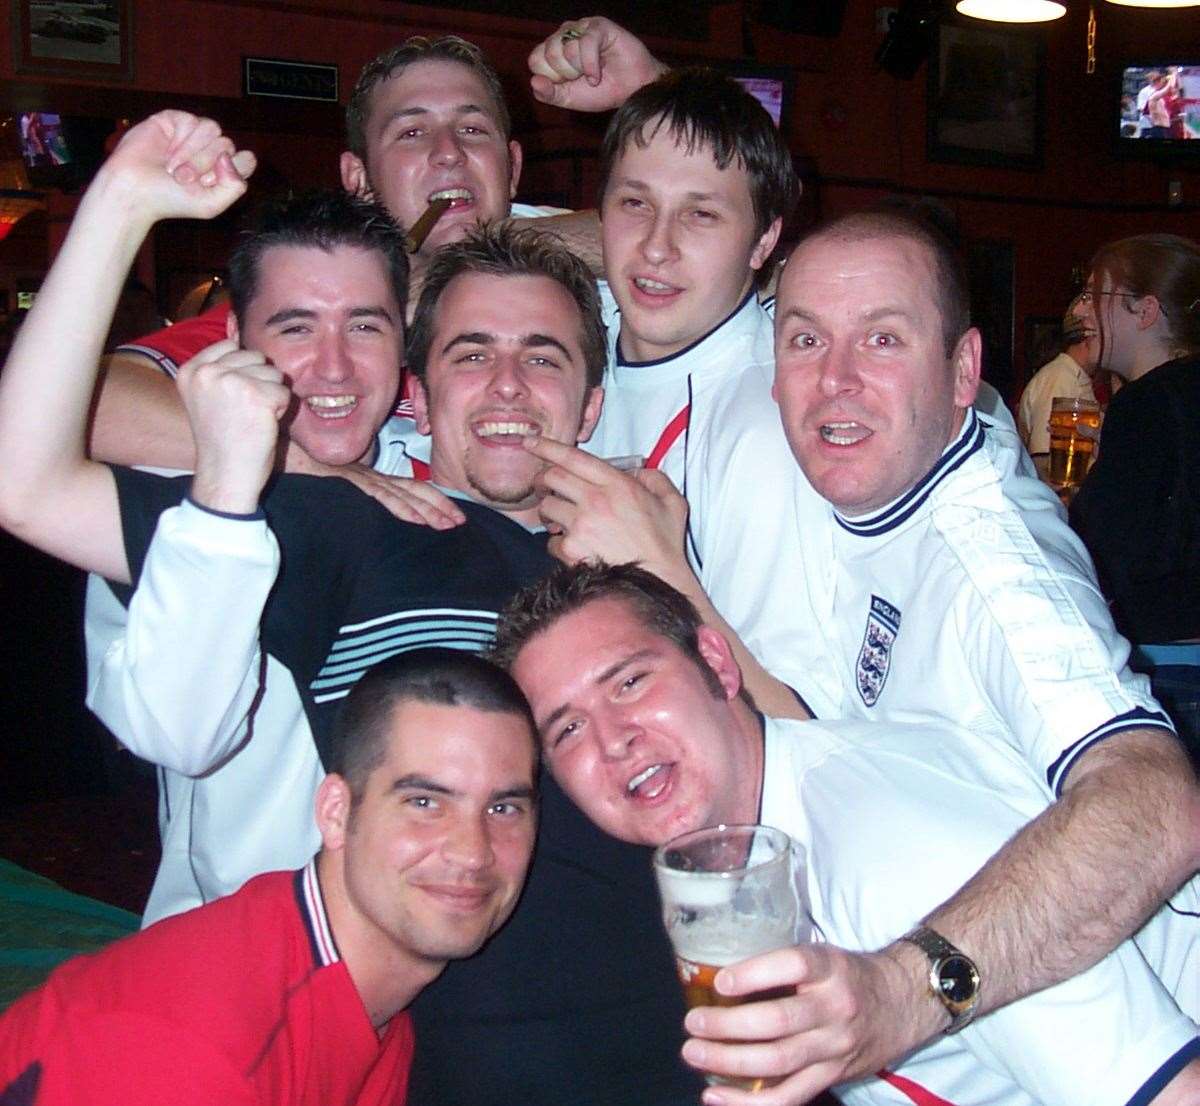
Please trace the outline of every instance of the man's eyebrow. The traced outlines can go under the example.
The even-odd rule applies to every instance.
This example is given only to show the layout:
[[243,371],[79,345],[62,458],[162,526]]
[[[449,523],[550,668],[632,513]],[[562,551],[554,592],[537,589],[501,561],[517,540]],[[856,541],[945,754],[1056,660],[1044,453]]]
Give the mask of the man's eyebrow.
[[804,322],[817,322],[816,315],[801,307],[791,307],[781,313],[777,313],[777,317],[780,321],[793,319]]
[[559,350],[567,359],[570,363],[574,364],[574,358],[570,350],[559,340],[552,336],[539,333],[532,333],[521,338],[522,345],[527,348],[534,348],[547,346]]
[[524,799],[532,801],[536,795],[536,789],[531,785],[522,785],[494,791],[490,794],[489,801],[494,802],[511,799]]
[[[399,108],[390,114],[383,125],[384,129],[399,121],[433,114],[432,109],[419,105],[414,105],[409,107]],[[477,104],[468,102],[460,105],[456,105],[451,109],[454,114],[459,115],[481,114],[487,116],[488,112],[485,108]]]
[[363,318],[382,318],[394,326],[395,320],[391,312],[381,305],[367,305],[350,309],[347,316],[352,319]]
[[[566,357],[569,363],[574,364],[575,359],[569,348],[562,342],[553,336],[540,333],[532,333],[519,337],[520,344],[525,348],[536,348],[548,346],[558,350]],[[443,355],[458,345],[473,345],[494,346],[498,341],[497,335],[486,332],[478,331],[476,332],[462,332],[450,339],[440,351]]]
[[264,325],[271,326],[297,319],[311,320],[316,318],[316,311],[297,307],[282,308],[267,319]]
[[496,335],[478,331],[476,332],[461,332],[449,340],[442,349],[440,353],[445,354],[457,345],[482,345],[489,346],[496,343]]
[[916,324],[919,320],[912,312],[899,306],[886,305],[865,313],[861,318],[866,322],[877,322],[888,317],[898,317]]
[[[715,191],[706,191],[692,190],[684,194],[684,199],[690,202],[716,202],[729,203],[728,198]],[[622,186],[640,191],[652,191],[651,183],[635,178],[625,177],[615,181]]]
[[[622,658],[599,673],[592,682],[595,685],[601,685],[614,677],[624,669],[649,657],[656,655],[656,650],[649,648],[645,648]],[[539,731],[543,733],[572,709],[569,702],[561,705],[549,714],[538,726]]]
[[[315,310],[298,307],[287,307],[279,310],[269,317],[263,325],[272,326],[296,320],[314,321],[318,316]],[[383,305],[364,305],[352,308],[347,313],[347,317],[351,319],[360,318],[370,318],[383,319],[395,326],[395,321],[391,313]]]
[[389,790],[393,792],[405,790],[422,790],[444,795],[451,795],[455,793],[450,788],[430,778],[417,773],[409,773],[394,780]]

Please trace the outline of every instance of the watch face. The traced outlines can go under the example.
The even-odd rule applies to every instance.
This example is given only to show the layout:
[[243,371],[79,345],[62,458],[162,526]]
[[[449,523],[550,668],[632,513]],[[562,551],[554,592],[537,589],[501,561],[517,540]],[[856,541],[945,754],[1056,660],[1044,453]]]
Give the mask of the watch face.
[[976,996],[979,981],[977,972],[972,962],[963,955],[950,955],[941,960],[937,967],[938,984],[946,1001],[957,1006],[968,1003]]

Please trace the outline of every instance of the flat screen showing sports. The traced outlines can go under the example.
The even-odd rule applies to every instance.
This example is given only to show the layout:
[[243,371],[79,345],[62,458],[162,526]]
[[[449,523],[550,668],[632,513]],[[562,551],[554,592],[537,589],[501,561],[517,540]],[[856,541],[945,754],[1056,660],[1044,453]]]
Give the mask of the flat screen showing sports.
[[1135,144],[1149,150],[1155,147],[1184,149],[1183,144],[1194,141],[1198,144],[1187,152],[1200,154],[1200,63],[1177,62],[1166,64],[1127,66],[1123,69],[1119,110],[1119,133],[1121,144],[1127,148]]
[[764,108],[777,126],[786,132],[790,126],[790,118],[795,85],[795,74],[792,67],[751,61],[717,62],[711,63],[740,83]]
[[766,76],[744,76],[738,75],[734,78],[760,102],[770,115],[777,127],[780,126],[784,108],[784,100],[786,89],[784,80],[778,77]]
[[58,114],[43,112],[21,113],[19,119],[22,155],[27,166],[36,169],[51,169],[66,166],[72,159],[63,131],[63,122]]

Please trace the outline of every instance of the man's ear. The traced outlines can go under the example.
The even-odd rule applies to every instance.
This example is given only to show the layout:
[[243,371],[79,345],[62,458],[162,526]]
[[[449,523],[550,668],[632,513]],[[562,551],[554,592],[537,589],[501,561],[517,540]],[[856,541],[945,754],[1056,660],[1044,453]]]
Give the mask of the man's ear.
[[346,191],[358,197],[366,199],[374,199],[365,163],[356,155],[349,151],[344,151],[340,158],[340,174],[343,187]]
[[515,197],[523,164],[523,152],[520,143],[515,140],[509,140],[508,147],[510,159],[509,190],[509,197],[511,201]]
[[576,437],[576,445],[585,442],[590,438],[601,413],[604,394],[604,389],[598,386],[590,389],[588,396],[585,402],[581,418],[580,427]]
[[429,417],[429,403],[427,391],[422,381],[415,375],[410,374],[408,378],[408,386],[417,430],[421,434],[427,436],[431,434],[431,425]]
[[350,788],[345,778],[335,773],[328,773],[318,788],[314,804],[316,821],[325,850],[337,850],[343,847],[347,831],[352,803]]
[[226,318],[226,335],[228,339],[233,341],[240,346],[240,332],[238,319],[231,309]]
[[700,626],[697,631],[697,643],[700,654],[716,676],[724,691],[727,700],[732,700],[738,695],[742,685],[741,673],[728,642],[720,632],[710,626]]
[[782,227],[782,218],[776,218],[760,238],[751,255],[750,262],[751,269],[757,271],[763,266],[773,251],[780,235]]
[[957,344],[951,358],[954,381],[954,401],[956,407],[964,409],[974,403],[981,377],[982,341],[979,330],[973,326],[966,331]]

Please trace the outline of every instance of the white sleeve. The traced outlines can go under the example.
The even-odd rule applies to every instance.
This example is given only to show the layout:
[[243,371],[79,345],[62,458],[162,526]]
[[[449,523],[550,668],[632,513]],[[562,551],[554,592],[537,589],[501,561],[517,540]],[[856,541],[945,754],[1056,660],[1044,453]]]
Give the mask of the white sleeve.
[[1048,1103],[1090,1103],[1096,1106],[1116,1106],[1150,1101],[1165,1082],[1200,1051],[1200,1029],[1176,1006],[1135,945],[1127,940],[1092,968],[1060,984],[987,1015],[962,1032],[962,1042],[982,1063],[1007,1075],[1037,1101]]
[[124,629],[92,588],[89,594],[88,633],[88,705],[130,751],[155,764],[191,777],[208,771],[226,759],[246,737],[245,722],[259,690],[261,659],[257,642],[262,609],[279,569],[279,547],[265,520],[222,517],[187,502],[163,512],[149,548]]
[[[897,937],[949,896],[1013,834],[1047,805],[1048,793],[1022,763],[988,741],[939,723],[907,726],[883,722],[837,722],[793,727],[795,756],[813,764],[787,794],[777,781],[764,791],[764,820],[782,824],[810,847],[809,887],[815,914],[831,942],[850,948],[876,948]],[[1172,960],[1127,940],[1087,972],[980,1018],[959,1035],[940,1038],[893,1068],[951,1101],[1086,1103],[1107,1106],[1149,1101],[1154,1077],[1197,1053],[1197,1026],[1182,1011],[1157,971],[1175,963],[1174,987],[1200,937],[1195,928],[1162,915],[1159,920],[1171,928],[1158,944],[1175,944]],[[769,772],[786,777],[777,750],[769,746]],[[1030,1097],[1012,1096],[1013,1084]]]

